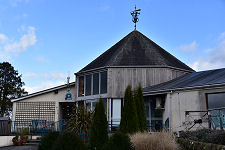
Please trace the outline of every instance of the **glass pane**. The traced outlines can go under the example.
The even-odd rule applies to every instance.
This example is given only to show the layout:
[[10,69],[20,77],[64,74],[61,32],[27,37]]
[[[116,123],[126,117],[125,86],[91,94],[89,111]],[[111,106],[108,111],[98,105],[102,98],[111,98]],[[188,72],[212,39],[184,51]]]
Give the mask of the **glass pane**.
[[99,73],[95,73],[94,75],[93,73],[93,95],[99,94]]
[[107,99],[105,98],[103,99],[102,99],[104,104],[105,114],[107,114]]
[[91,102],[87,102],[86,105],[86,107],[89,109],[87,110],[91,110]]
[[80,77],[79,78],[79,86],[78,84],[79,89],[78,96],[81,97],[79,96],[84,96],[84,77],[82,76]]
[[112,114],[112,118],[113,124],[119,124],[120,123],[121,115],[121,99],[113,99],[112,103],[113,101],[113,105],[112,109],[113,107]]
[[92,111],[94,111],[95,107],[97,102],[92,102]]
[[225,107],[225,93],[216,93],[214,94],[208,94],[208,109],[212,109],[217,108]]
[[103,71],[105,72],[101,72],[101,94],[106,93],[107,93],[107,71]]
[[86,75],[86,80],[85,93],[86,96],[91,95],[91,81],[92,75]]

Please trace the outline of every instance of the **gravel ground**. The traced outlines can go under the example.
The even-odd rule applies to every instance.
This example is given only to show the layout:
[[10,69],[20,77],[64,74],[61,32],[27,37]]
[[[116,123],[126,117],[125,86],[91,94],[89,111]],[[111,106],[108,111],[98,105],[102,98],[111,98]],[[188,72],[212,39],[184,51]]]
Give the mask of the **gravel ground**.
[[28,146],[12,146],[4,147],[0,147],[0,150],[37,150],[38,148],[38,146],[36,145],[32,146],[34,145],[28,145],[30,146],[26,145]]

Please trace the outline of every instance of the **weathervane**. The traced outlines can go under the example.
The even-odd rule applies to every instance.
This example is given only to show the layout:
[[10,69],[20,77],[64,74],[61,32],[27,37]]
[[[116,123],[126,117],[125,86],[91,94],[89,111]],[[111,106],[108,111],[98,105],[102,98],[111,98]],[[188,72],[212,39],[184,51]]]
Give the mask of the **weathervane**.
[[135,31],[136,29],[136,24],[139,20],[138,17],[140,14],[139,10],[140,12],[141,10],[142,9],[138,9],[137,11],[136,6],[135,4],[135,10],[130,12],[132,13],[131,14],[133,18],[132,20],[135,24],[134,28],[135,26]]

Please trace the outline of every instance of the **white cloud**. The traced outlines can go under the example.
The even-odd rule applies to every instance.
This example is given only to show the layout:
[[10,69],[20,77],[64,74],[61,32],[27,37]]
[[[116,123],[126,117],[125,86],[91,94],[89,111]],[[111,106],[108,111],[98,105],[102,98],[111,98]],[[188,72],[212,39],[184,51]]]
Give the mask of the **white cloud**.
[[224,38],[222,38],[221,34],[219,38],[221,38],[223,39],[220,40],[219,44],[215,47],[216,48],[210,49],[208,56],[204,57],[201,57],[198,59],[191,65],[194,70],[198,71],[203,70],[207,70],[221,68],[225,67],[225,33],[223,37]]
[[182,51],[188,52],[196,50],[196,49],[198,46],[197,42],[195,41],[191,42],[193,43],[181,45],[180,48]]
[[42,56],[38,56],[36,59],[36,61],[43,63],[49,63],[50,61],[46,58]]
[[29,72],[31,73],[27,73],[23,75],[23,77],[32,78],[37,78],[51,80],[60,80],[65,79],[66,81],[66,76],[67,78],[66,74],[57,72],[46,73],[40,74]]
[[20,4],[23,3],[27,3],[31,0],[9,0],[11,5],[11,6],[16,7]]
[[0,33],[0,60],[3,61],[10,61],[11,57],[17,55],[22,52],[26,51],[29,47],[35,45],[35,44],[37,41],[35,32],[35,28],[31,26],[28,27],[22,26],[19,32],[25,32],[20,39],[16,41],[9,37],[4,34]]
[[37,41],[36,39],[35,28],[30,26],[27,29],[27,34],[24,34],[21,38],[19,42],[16,42],[10,43],[4,46],[5,51],[10,52],[17,53],[15,54],[23,52],[26,50],[27,50],[28,47],[34,45]]
[[36,92],[47,89],[57,86],[62,85],[67,83],[64,81],[56,81],[58,82],[51,81],[53,82],[47,81],[49,82],[43,82],[38,86],[24,86],[25,91],[26,91],[30,94]]
[[4,42],[8,40],[8,39],[6,35],[0,33],[0,42]]
[[35,77],[39,76],[35,73],[27,73],[22,76],[26,77]]

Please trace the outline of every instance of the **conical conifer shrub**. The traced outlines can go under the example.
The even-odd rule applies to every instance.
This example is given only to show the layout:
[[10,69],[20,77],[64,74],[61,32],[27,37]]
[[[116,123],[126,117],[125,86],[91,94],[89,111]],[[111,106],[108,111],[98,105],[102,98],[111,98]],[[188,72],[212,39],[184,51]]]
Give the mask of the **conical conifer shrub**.
[[92,149],[96,150],[100,150],[104,144],[108,141],[108,133],[107,128],[108,130],[108,124],[107,119],[105,114],[104,105],[102,100],[101,97],[99,101],[96,105],[94,113],[92,125],[91,124],[90,140],[89,147]]
[[133,95],[131,90],[131,86],[130,85],[126,88],[125,92],[124,101],[124,105],[122,109],[122,115],[120,125],[120,131],[124,133],[133,133],[138,131],[139,130],[138,123],[137,113],[134,98],[133,100]]
[[138,85],[140,86],[136,89],[138,90],[135,90],[134,97],[135,102],[137,111],[138,112],[137,115],[138,119],[139,129],[141,132],[147,131],[147,125],[146,114],[144,100],[142,89],[141,85]]

